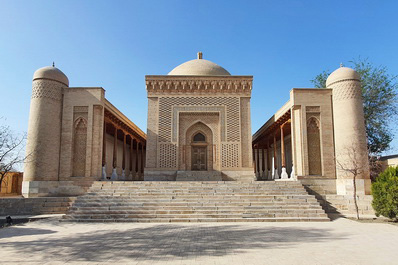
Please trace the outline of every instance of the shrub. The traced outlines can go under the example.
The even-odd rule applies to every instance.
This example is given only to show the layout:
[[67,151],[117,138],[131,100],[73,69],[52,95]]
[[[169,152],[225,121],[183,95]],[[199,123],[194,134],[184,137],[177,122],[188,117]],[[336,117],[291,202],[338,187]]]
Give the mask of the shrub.
[[372,190],[373,200],[372,205],[374,209],[377,217],[381,215],[387,217],[391,219],[397,219],[398,213],[398,166],[396,167],[389,167],[377,177],[375,182],[372,183]]

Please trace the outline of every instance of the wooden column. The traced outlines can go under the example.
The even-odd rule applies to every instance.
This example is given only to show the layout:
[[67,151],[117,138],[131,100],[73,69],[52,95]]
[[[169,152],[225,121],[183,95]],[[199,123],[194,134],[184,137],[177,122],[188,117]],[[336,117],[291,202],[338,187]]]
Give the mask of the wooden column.
[[264,147],[262,147],[262,170],[264,173],[265,169],[265,158]]
[[257,144],[257,172],[261,173],[260,172],[260,168],[259,153],[259,147]]
[[133,138],[134,137],[130,136],[131,141],[130,144],[130,157],[129,166],[129,170],[130,174],[132,174],[133,166]]
[[269,139],[267,139],[267,168],[269,172],[271,169],[271,151],[269,141]]
[[123,148],[122,163],[122,169],[125,170],[126,164],[126,135],[123,130]]
[[117,131],[118,131],[116,127],[115,126],[114,135],[114,141],[113,156],[113,167],[114,169],[117,168]]
[[103,168],[106,164],[106,122],[104,122],[103,131],[103,142],[102,159],[102,166]]
[[137,175],[139,171],[138,170],[138,161],[139,147],[139,143],[140,142],[136,141],[136,162],[135,160],[136,164],[135,167],[136,173]]
[[277,170],[277,156],[276,141],[277,143],[276,138],[276,131],[274,134],[274,142],[273,146],[274,156],[274,169]]
[[252,154],[253,152],[252,157],[253,159],[254,173],[258,172],[257,171],[256,163],[255,154],[255,147],[253,144],[252,149]]
[[281,163],[282,168],[286,168],[286,161],[285,152],[284,135],[284,131],[283,129],[284,125],[285,124],[281,125],[280,129],[281,133]]
[[144,173],[144,144],[141,144],[141,173]]

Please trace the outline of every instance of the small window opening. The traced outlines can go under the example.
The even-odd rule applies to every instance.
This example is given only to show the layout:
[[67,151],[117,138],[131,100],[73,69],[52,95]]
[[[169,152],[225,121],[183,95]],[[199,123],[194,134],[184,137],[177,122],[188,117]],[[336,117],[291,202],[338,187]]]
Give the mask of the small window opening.
[[205,142],[205,140],[206,140],[204,135],[202,133],[198,133],[193,137],[193,141],[196,142]]

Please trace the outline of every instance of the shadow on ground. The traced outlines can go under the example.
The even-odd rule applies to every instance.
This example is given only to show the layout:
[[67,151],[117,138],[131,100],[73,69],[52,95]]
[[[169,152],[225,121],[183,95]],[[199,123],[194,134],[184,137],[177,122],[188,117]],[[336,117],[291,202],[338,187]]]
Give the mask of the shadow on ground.
[[[44,236],[38,240],[24,241],[15,239],[10,242],[0,242],[0,249],[10,248],[17,252],[32,253],[39,253],[45,259],[61,259],[95,261],[102,261],[115,258],[124,259],[161,260],[172,257],[209,256],[222,256],[234,253],[243,253],[255,249],[292,248],[295,244],[308,243],[321,243],[329,240],[344,239],[344,236],[332,235],[328,229],[316,229],[312,227],[305,228],[291,227],[258,227],[226,224],[225,226],[215,225],[198,225],[193,226],[165,224],[138,228],[97,230],[84,233],[75,233],[70,235],[61,235],[57,238]],[[29,229],[25,233],[29,233]]]
[[[25,228],[21,225],[16,225],[18,226],[8,227],[4,227],[2,231],[7,231],[3,233],[0,233],[0,239],[10,238],[14,237],[25,236],[37,235],[52,234],[56,233],[57,231],[47,229],[33,228]],[[11,231],[8,229],[13,229],[12,233],[7,233]]]

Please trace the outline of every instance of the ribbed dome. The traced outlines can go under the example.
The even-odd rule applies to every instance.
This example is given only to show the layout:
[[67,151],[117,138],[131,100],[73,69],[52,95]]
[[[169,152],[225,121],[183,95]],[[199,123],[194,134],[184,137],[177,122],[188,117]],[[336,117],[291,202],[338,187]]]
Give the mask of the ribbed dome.
[[326,82],[326,87],[338,81],[347,80],[356,80],[360,81],[360,77],[359,75],[354,69],[346,67],[340,67],[329,75]]
[[45,79],[54,80],[62,83],[66,85],[67,86],[69,86],[69,81],[66,75],[61,71],[57,68],[53,66],[49,66],[41,68],[37,70],[36,70],[33,76],[33,80],[40,79]]
[[191,60],[180,65],[175,68],[170,72],[169,71],[168,75],[179,75],[200,76],[227,76],[231,75],[229,72],[222,67],[210,61],[202,59],[202,54],[198,52],[198,59]]

